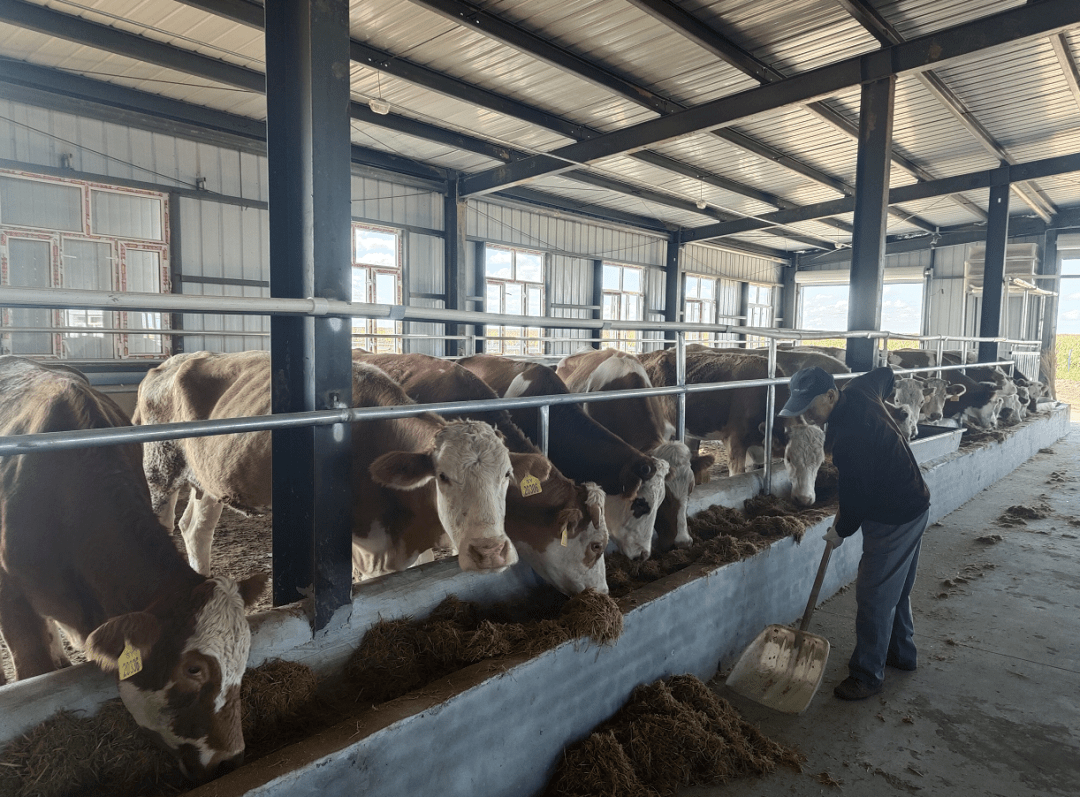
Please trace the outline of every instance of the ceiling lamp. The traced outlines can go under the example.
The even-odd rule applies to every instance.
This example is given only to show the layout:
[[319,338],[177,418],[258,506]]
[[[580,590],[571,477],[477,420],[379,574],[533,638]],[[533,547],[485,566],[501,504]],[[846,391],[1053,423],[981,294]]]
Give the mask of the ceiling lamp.
[[373,98],[369,102],[370,109],[375,113],[381,115],[387,115],[390,109],[390,105],[386,100]]

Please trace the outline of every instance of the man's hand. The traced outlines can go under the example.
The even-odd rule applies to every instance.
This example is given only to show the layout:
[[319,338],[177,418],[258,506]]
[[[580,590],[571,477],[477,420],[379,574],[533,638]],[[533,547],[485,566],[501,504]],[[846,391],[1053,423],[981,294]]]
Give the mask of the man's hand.
[[823,537],[826,542],[831,544],[832,548],[835,549],[841,546],[844,538],[840,537],[836,531],[835,525],[833,524]]

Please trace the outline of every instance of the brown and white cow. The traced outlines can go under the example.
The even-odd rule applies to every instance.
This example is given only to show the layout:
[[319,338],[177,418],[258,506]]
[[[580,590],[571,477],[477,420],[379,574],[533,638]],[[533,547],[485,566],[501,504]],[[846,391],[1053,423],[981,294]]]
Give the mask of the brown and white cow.
[[[557,404],[550,408],[549,447],[548,456],[560,471],[577,481],[593,481],[609,489],[605,502],[605,516],[610,535],[622,553],[632,560],[647,559],[651,552],[652,537],[658,511],[665,496],[666,480],[670,475],[670,465],[647,455],[592,418],[580,404]],[[458,360],[459,365],[479,377],[500,397],[519,397],[569,394],[568,388],[554,370],[546,365],[482,354]],[[539,438],[538,412],[534,409],[510,410],[511,419],[535,443]]]
[[[565,594],[572,595],[588,588],[607,593],[606,568],[603,553],[609,538],[604,512],[604,491],[594,483],[576,484],[551,465],[546,479],[541,479],[540,492],[524,495],[518,484],[507,491],[506,530],[522,558],[543,578]],[[353,360],[375,365],[390,375],[418,403],[494,399],[498,396],[480,378],[453,362],[420,354],[387,354],[365,355],[354,352]],[[469,418],[492,424],[501,434],[510,451],[542,457],[537,448],[512,421],[506,410],[467,413]]]
[[[727,448],[729,473],[734,475],[745,471],[748,448],[762,446],[767,394],[766,387],[743,387],[727,390],[688,394],[686,404],[686,427],[688,432],[704,439],[721,439]],[[792,500],[803,505],[810,505],[816,500],[815,483],[818,469],[825,455],[813,426],[796,419],[777,417],[774,427],[774,454],[782,453],[792,488]],[[696,350],[686,354],[686,384],[758,380],[768,378],[767,360],[763,357],[744,354],[720,354]],[[638,355],[653,385],[667,386],[676,385],[676,349],[667,350]],[[776,388],[775,405],[778,411],[788,399],[788,388],[782,385]],[[665,406],[669,419],[675,416],[674,397],[665,397]],[[780,377],[788,375],[778,366],[776,375]]]
[[[265,588],[265,573],[238,582],[226,577],[206,578],[188,566],[155,516],[143,472],[141,446],[131,444],[0,457],[0,630],[11,654],[18,680],[67,666],[56,625],[102,669],[117,671],[122,657],[137,656],[141,668],[118,683],[121,697],[135,720],[177,755],[184,773],[202,782],[237,766],[245,750],[241,729],[240,684],[247,662],[251,637],[245,610]],[[74,369],[39,364],[21,357],[0,357],[0,436],[130,426],[120,409]]]
[[[353,435],[353,536],[355,561],[363,576],[405,568],[432,545],[418,546],[445,531],[457,547],[461,569],[499,572],[517,561],[517,555],[504,530],[506,488],[511,478],[547,474],[547,463],[538,457],[512,456],[487,424],[448,422],[433,413],[408,418],[373,420],[360,423]],[[193,568],[208,573],[213,531],[224,505],[246,514],[266,511],[271,505],[271,431],[192,438],[147,443],[144,465],[155,509],[166,526],[171,526],[177,494],[187,484],[194,490],[180,526]],[[270,414],[271,404],[269,352],[253,351],[230,354],[193,353],[176,355],[148,373],[139,387],[136,423],[159,423]],[[413,403],[393,380],[375,368],[353,365],[353,407],[393,406]]]
[[[693,456],[686,444],[672,440],[675,430],[659,397],[642,397],[584,404],[585,411],[598,422],[636,447],[669,464],[664,499],[657,516],[656,527],[661,550],[688,547],[691,543],[686,518],[690,495],[700,475],[706,473],[715,460],[711,455]],[[653,387],[643,366],[633,355],[613,349],[599,350],[590,349],[568,356],[560,362],[557,372],[573,392],[599,392]]]

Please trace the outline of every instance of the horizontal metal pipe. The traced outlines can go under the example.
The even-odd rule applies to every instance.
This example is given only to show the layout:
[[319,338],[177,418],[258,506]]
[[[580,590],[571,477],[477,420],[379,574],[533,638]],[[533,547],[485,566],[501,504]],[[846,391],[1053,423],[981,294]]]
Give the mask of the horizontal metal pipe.
[[[766,338],[812,340],[832,338],[889,338],[907,340],[936,340],[943,336],[910,336],[875,330],[837,331],[833,332],[782,330],[732,325],[716,325],[681,322],[643,322],[594,319],[548,318],[481,313],[472,311],[337,301],[318,298],[291,299],[252,297],[226,297],[30,288],[0,286],[0,306],[95,309],[119,311],[182,312],[254,315],[302,315],[352,317],[383,319],[549,328],[630,331],[706,332],[748,334]],[[1003,342],[1005,338],[956,338],[951,340]]]
[[[686,394],[788,384],[791,377],[611,391],[440,403],[318,411],[103,429],[67,431],[0,437],[0,456],[121,444],[249,432],[287,428],[361,422],[365,420],[410,417],[426,412],[453,415],[471,412],[608,401],[624,398]],[[971,364],[901,370],[902,374],[976,367]],[[978,364],[978,366],[1011,365],[1011,360]],[[836,380],[846,380],[862,374],[834,374]]]

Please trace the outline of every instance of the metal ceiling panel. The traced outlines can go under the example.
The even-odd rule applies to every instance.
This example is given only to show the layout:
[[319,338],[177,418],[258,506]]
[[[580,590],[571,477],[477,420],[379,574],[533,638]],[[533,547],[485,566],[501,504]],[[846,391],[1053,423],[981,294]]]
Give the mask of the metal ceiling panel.
[[1025,0],[885,0],[885,2],[871,2],[881,15],[906,39],[926,35],[942,29],[1025,5]]

